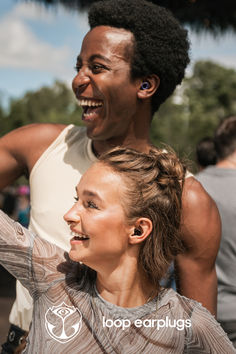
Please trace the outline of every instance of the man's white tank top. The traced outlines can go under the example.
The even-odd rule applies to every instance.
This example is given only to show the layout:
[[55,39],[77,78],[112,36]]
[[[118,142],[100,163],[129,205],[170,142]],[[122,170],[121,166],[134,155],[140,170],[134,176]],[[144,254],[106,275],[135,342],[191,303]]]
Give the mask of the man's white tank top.
[[57,138],[40,157],[34,166],[30,175],[31,211],[29,228],[38,235],[68,251],[70,247],[69,239],[70,241],[69,227],[63,219],[63,215],[72,207],[76,193],[75,188],[84,172],[90,167],[93,162],[97,160],[92,151],[92,141],[86,136],[86,128],[69,125],[61,133]]
[[[38,235],[68,251],[70,248],[70,231],[69,227],[63,219],[63,215],[72,207],[76,195],[75,188],[84,172],[88,169],[93,162],[97,160],[92,151],[92,141],[86,136],[86,127],[78,127],[70,125],[65,128],[41,156],[35,164],[30,175],[30,190],[31,202],[30,223],[29,228]],[[10,322],[25,330],[29,330],[29,326],[32,316],[32,300],[27,290],[17,281],[17,297],[12,309],[10,316]]]

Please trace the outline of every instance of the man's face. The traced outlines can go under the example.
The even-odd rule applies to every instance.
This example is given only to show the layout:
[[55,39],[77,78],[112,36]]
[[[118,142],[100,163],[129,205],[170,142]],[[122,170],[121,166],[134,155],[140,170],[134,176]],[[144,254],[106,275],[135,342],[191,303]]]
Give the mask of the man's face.
[[137,91],[140,85],[140,80],[131,81],[130,68],[131,57],[133,50],[133,36],[131,32],[121,29],[105,26],[99,26],[90,31],[85,37],[82,46],[81,51],[78,57],[76,66],[77,72],[72,84],[73,90],[77,98],[79,103],[83,108],[83,112],[82,119],[85,123],[87,128],[87,135],[94,140],[108,140],[118,138],[123,138],[129,135],[129,132],[137,110]]

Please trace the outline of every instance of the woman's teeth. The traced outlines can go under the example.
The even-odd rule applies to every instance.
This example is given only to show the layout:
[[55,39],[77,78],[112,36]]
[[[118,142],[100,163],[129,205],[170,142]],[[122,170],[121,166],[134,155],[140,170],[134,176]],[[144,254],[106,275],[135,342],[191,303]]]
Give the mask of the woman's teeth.
[[73,232],[71,232],[72,237],[76,240],[83,240],[90,239],[85,235]]

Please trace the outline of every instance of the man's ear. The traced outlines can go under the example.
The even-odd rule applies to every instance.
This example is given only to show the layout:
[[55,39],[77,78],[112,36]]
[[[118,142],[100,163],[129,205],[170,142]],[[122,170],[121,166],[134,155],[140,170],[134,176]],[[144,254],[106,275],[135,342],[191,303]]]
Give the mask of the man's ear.
[[144,78],[143,79],[140,85],[139,89],[137,93],[139,99],[145,99],[149,98],[154,95],[160,84],[160,79],[157,75],[153,74],[149,76]]
[[132,244],[137,244],[143,242],[151,233],[153,228],[152,226],[152,222],[150,219],[146,218],[139,218],[135,223],[134,227],[133,228],[129,237],[129,243]]

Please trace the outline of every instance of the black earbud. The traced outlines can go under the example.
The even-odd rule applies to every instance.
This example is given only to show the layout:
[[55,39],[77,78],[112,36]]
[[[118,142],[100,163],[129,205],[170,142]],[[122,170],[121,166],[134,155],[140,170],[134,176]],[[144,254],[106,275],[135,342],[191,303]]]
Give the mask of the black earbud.
[[138,229],[135,228],[133,236],[134,235],[135,236],[136,235],[137,236],[141,236],[142,232]]
[[145,81],[146,82],[143,82],[140,89],[143,90],[149,89],[150,87],[150,86],[149,82]]

